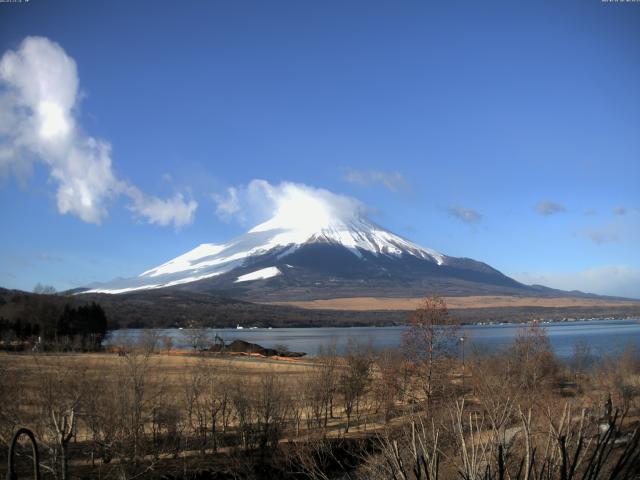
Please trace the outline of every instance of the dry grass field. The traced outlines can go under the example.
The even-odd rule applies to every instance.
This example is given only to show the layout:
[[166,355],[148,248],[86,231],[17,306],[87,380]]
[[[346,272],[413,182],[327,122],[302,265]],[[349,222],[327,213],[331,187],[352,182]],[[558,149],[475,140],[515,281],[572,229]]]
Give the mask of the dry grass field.
[[[195,367],[204,368],[221,376],[232,374],[236,377],[240,377],[250,383],[258,382],[265,374],[272,374],[295,381],[304,378],[313,367],[313,362],[295,359],[275,359],[253,356],[214,356],[194,355],[181,351],[172,351],[170,355],[164,354],[156,354],[145,357],[145,369],[148,374],[144,377],[150,388],[162,387],[166,395],[181,396],[185,379]],[[124,359],[113,353],[82,353],[18,354],[0,353],[0,362],[6,375],[17,374],[21,379],[21,386],[27,390],[43,372],[54,371],[77,371],[90,378],[100,376],[105,379],[118,375],[123,370]]]
[[[16,428],[23,425],[33,430],[40,444],[44,478],[192,479],[243,479],[324,480],[347,478],[356,480],[480,478],[498,480],[501,467],[510,472],[509,478],[522,480],[531,477],[518,474],[519,465],[537,449],[536,465],[549,464],[548,480],[562,479],[563,460],[557,456],[567,446],[568,461],[578,461],[581,476],[590,460],[605,454],[611,458],[602,464],[602,472],[610,472],[620,458],[629,462],[620,476],[574,477],[633,479],[640,471],[640,357],[632,347],[619,358],[605,359],[589,367],[589,349],[577,349],[570,365],[557,361],[543,327],[524,328],[512,346],[500,355],[467,357],[463,365],[457,355],[422,356],[422,352],[440,348],[449,333],[436,327],[446,319],[436,305],[417,318],[402,350],[375,352],[363,345],[350,344],[342,357],[331,349],[314,359],[286,359],[149,349],[145,343],[112,353],[0,353],[0,455],[6,458],[8,442]],[[432,462],[430,476],[411,476],[412,469],[425,466],[413,453],[418,447]],[[595,441],[608,423],[606,442]],[[21,476],[29,473],[28,462],[22,461]],[[609,397],[611,409],[602,408]],[[0,463],[0,477],[6,473]]]
[[[640,306],[640,301],[566,297],[551,298],[535,297],[501,296],[467,296],[463,297],[443,297],[449,309],[490,308],[521,307],[605,307]],[[298,301],[286,302],[272,302],[271,304],[294,306],[307,309],[359,311],[392,311],[403,310],[408,311],[415,310],[423,299],[410,297],[392,298],[368,297],[354,297],[350,298],[339,298],[323,300]]]

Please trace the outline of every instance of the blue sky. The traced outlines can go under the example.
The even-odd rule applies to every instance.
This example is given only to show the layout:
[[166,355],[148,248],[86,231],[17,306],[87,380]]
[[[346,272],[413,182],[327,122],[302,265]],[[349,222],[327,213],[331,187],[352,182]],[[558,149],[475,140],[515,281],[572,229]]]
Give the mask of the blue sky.
[[[31,290],[37,281],[64,289],[138,274],[202,243],[222,242],[246,230],[260,216],[254,211],[221,216],[217,201],[254,180],[297,182],[357,198],[370,207],[373,219],[390,230],[443,253],[479,259],[523,281],[640,298],[640,4],[595,1],[513,2],[99,2],[33,0],[0,4],[0,48],[5,68],[0,74],[0,214],[4,223],[0,241],[0,286]],[[50,66],[73,59],[76,77],[61,75],[46,94],[65,107],[53,112],[53,135],[64,136],[64,150],[19,141],[38,118],[43,92],[30,96],[38,57]],[[62,151],[80,154],[76,164]]]

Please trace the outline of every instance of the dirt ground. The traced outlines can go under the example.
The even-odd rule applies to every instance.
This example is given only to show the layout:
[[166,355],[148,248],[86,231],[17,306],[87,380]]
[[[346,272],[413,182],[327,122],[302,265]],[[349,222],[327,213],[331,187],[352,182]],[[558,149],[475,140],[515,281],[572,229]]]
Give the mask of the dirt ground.
[[[453,309],[478,308],[523,307],[605,307],[640,306],[640,301],[582,298],[566,297],[550,298],[507,296],[467,296],[465,297],[444,297],[448,308]],[[367,311],[402,310],[410,311],[417,308],[422,299],[409,297],[399,298],[353,297],[322,300],[282,302],[272,302],[272,304],[289,305],[309,309],[336,310]]]

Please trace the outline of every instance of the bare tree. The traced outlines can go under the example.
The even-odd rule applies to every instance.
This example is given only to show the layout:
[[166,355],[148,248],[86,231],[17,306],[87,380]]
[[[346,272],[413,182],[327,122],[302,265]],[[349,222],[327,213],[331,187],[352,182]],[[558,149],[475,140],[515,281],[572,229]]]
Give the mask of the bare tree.
[[441,454],[439,450],[440,433],[433,423],[427,426],[424,418],[420,416],[415,416],[398,431],[386,429],[377,436],[380,454],[369,456],[365,461],[365,470],[366,478],[409,480],[434,480],[438,478],[441,458]]
[[272,372],[262,376],[259,384],[257,388],[255,406],[254,408],[259,425],[260,431],[259,436],[260,448],[264,451],[267,446],[275,447],[282,433],[289,408],[289,404],[288,399],[285,393],[285,387],[282,381],[277,378]]
[[19,400],[27,396],[27,392],[24,383],[20,378],[20,372],[10,369],[4,361],[0,361],[0,444],[8,446],[11,440],[13,434],[19,424],[23,422],[23,416],[21,410],[25,403]]
[[119,383],[111,370],[104,364],[95,369],[94,373],[87,376],[86,391],[82,401],[83,420],[89,434],[91,447],[90,454],[92,462],[97,458],[102,460],[103,464],[108,464],[114,455],[117,455],[117,447],[119,440],[118,432],[122,432],[119,399],[120,394],[117,390]]
[[591,347],[583,338],[574,343],[572,364],[574,377],[574,381],[578,383],[579,378],[584,374],[586,370],[590,365],[592,358]]
[[301,425],[304,415],[307,398],[305,384],[304,382],[298,381],[294,384],[289,386],[289,390],[291,391],[290,400],[290,406],[291,416],[295,426],[295,437],[299,437]]
[[229,408],[229,388],[228,375],[208,367],[206,375],[207,394],[206,403],[211,424],[210,428],[212,443],[212,448],[216,451],[218,447],[218,437],[219,425],[224,432],[226,428],[225,419],[225,415]]
[[190,428],[198,441],[197,445],[203,455],[204,455],[207,445],[207,439],[209,428],[209,407],[207,395],[207,391],[209,386],[207,368],[203,359],[195,365],[191,365],[189,369],[189,375],[184,387],[185,409]]
[[209,343],[209,335],[207,330],[202,328],[189,328],[181,331],[183,336],[189,345],[193,348],[194,352],[198,352],[203,350],[208,347]]
[[34,358],[38,367],[39,405],[41,412],[40,437],[50,456],[50,463],[43,465],[46,470],[53,474],[55,478],[66,480],[68,476],[68,446],[76,431],[78,410],[82,396],[85,391],[84,379],[85,369],[76,363],[65,365],[60,362],[51,361]]
[[344,439],[332,440],[328,439],[325,435],[312,435],[306,441],[292,443],[288,451],[288,466],[287,470],[295,474],[302,474],[304,479],[315,480],[331,480],[335,478],[339,478],[350,479],[349,472],[352,468],[345,464],[344,459],[335,454],[344,446]]
[[596,388],[592,395],[599,398],[595,402],[600,403],[604,397],[611,396],[614,404],[620,407],[625,414],[636,413],[640,410],[640,356],[634,344],[628,344],[620,356],[603,358],[596,367],[591,378]]
[[352,416],[354,412],[358,413],[360,402],[369,384],[372,363],[370,350],[350,341],[347,346],[345,354],[345,364],[340,373],[339,382],[339,391],[342,395],[343,407],[346,417],[345,434],[349,431]]
[[48,285],[44,285],[39,282],[34,286],[33,292],[37,294],[50,295],[54,295],[58,292],[57,291],[54,286]]
[[449,314],[444,300],[439,297],[427,297],[412,314],[410,320],[410,326],[404,337],[403,344],[404,348],[416,369],[427,405],[431,404],[433,398],[435,383],[441,380],[442,369],[438,368],[442,365],[442,357],[451,351],[457,337],[456,322]]
[[160,340],[160,335],[156,329],[144,329],[140,334],[138,341],[138,345],[141,349],[143,353],[148,355],[156,353]]
[[254,399],[249,395],[252,390],[252,386],[248,384],[247,380],[239,376],[235,376],[231,385],[231,394],[230,398],[237,423],[237,431],[239,435],[238,441],[241,446],[246,449],[254,446],[254,432],[253,428],[255,415],[254,406]]
[[338,360],[335,343],[328,346],[322,346],[318,353],[314,367],[303,380],[304,385],[303,390],[307,422],[309,429],[314,422],[316,428],[326,428],[328,423],[329,418],[333,417],[333,406],[338,384],[337,378]]
[[376,360],[377,371],[373,385],[373,393],[377,406],[377,410],[382,409],[384,419],[385,423],[390,421],[395,412],[396,403],[403,395],[405,387],[404,381],[405,377],[403,373],[404,367],[404,359],[400,352],[393,350],[384,350],[377,355]]
[[119,414],[121,421],[121,450],[135,467],[144,455],[145,451],[145,428],[150,412],[149,406],[153,398],[148,385],[151,373],[150,355],[143,355],[133,352],[121,359],[121,370],[117,380],[117,385],[116,389],[117,395]]
[[545,329],[536,323],[530,325],[519,330],[515,341],[508,351],[506,356],[511,380],[515,382],[526,391],[536,393],[542,393],[541,387],[549,387],[556,381],[560,369],[559,364],[551,345]]
[[493,455],[501,454],[503,458],[509,455],[509,450],[513,445],[512,441],[514,432],[518,431],[518,427],[514,427],[518,419],[517,414],[517,407],[522,390],[519,384],[511,380],[510,373],[504,358],[500,356],[479,356],[471,359],[470,365],[472,385],[475,397],[484,414],[484,421],[490,437]]
[[171,354],[170,353],[173,347],[173,337],[169,335],[166,335],[161,338],[162,343],[167,354]]

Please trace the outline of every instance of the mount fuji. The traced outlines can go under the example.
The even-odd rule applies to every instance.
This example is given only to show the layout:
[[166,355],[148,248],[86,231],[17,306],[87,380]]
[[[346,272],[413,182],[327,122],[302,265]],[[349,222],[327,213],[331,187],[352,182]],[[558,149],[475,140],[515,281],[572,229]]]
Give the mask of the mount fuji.
[[450,295],[529,294],[540,289],[521,284],[486,264],[472,259],[451,257],[418,245],[383,228],[368,219],[362,210],[303,193],[280,204],[272,218],[256,226],[243,235],[223,244],[204,244],[159,266],[149,269],[136,277],[92,285],[85,293],[100,293],[115,294],[169,288],[204,293],[218,293],[254,301],[274,301],[363,296],[393,297],[432,294]]

